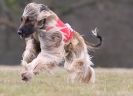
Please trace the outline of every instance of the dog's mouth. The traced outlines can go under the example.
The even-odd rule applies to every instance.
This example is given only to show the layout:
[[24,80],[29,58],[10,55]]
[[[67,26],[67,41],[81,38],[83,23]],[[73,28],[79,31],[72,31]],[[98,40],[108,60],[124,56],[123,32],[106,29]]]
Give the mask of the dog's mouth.
[[31,35],[22,34],[24,35],[19,35],[20,38],[23,39],[27,38]]
[[19,36],[21,39],[25,39],[27,37],[24,35],[20,35]]
[[18,32],[19,37],[22,39],[28,38],[32,33],[34,33],[34,31],[32,32],[28,32],[30,33],[25,34],[27,33],[23,33],[19,34]]

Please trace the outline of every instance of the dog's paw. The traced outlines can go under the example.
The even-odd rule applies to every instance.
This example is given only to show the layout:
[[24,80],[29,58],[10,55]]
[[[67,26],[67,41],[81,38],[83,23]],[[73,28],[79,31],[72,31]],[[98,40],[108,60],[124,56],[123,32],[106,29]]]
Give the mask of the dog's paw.
[[21,73],[22,80],[25,81],[26,81],[26,82],[31,80],[33,76],[33,74],[29,72],[25,72]]

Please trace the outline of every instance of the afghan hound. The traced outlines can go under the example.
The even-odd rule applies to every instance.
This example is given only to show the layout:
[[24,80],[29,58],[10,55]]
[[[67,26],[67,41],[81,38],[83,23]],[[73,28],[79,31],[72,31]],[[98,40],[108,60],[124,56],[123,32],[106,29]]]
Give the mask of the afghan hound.
[[65,23],[51,10],[45,5],[41,4],[33,3],[29,3],[25,8],[23,14],[21,18],[21,24],[18,30],[18,33],[21,38],[25,39],[26,43],[26,47],[24,52],[23,54],[22,65],[24,66],[25,70],[21,75],[22,76],[22,80],[27,81],[31,79],[35,74],[39,73],[40,70],[44,69],[50,72],[52,71],[52,69],[59,65],[59,63],[63,61],[64,59],[64,67],[68,72],[69,73],[68,80],[71,82],[79,81],[87,83],[90,82],[95,82],[95,72],[93,68],[92,67],[93,64],[91,60],[91,56],[88,53],[88,48],[93,48],[98,47],[102,44],[102,40],[101,36],[98,35],[100,34],[94,34],[96,38],[98,38],[100,42],[98,44],[94,44],[90,43],[91,44],[86,44],[84,39],[77,31],[73,30],[69,24]]

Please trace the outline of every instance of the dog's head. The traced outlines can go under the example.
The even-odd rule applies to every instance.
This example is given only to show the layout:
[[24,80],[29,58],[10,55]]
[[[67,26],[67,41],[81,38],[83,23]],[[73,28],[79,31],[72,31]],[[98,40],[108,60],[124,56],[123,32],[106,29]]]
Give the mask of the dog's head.
[[[21,24],[19,28],[17,33],[21,36],[19,37],[26,38],[28,37],[36,31],[36,28],[43,28],[45,24],[46,20],[46,18],[50,15],[49,12],[50,11],[48,7],[42,4],[30,3],[25,7],[23,14],[21,18]],[[43,19],[42,16],[42,12],[43,14]],[[40,15],[41,13],[41,17]]]

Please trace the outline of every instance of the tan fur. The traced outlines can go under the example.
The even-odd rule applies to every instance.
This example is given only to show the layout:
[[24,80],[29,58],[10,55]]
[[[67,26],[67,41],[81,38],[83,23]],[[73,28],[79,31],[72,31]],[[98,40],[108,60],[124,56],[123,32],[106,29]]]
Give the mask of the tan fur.
[[[22,78],[26,78],[30,79],[32,76],[33,75],[39,72],[39,70],[43,69],[47,70],[51,70],[56,66],[64,59],[65,59],[65,64],[64,66],[68,72],[70,74],[68,79],[72,82],[79,81],[87,83],[90,82],[94,82],[95,80],[95,74],[93,68],[90,66],[94,64],[91,62],[91,58],[89,54],[88,55],[87,46],[83,38],[78,32],[75,32],[73,37],[69,42],[65,43],[63,41],[64,38],[62,32],[61,34],[60,29],[55,27],[54,29],[49,30],[49,32],[46,32],[46,30],[42,30],[38,29],[36,35],[35,33],[31,35],[31,37],[26,40],[26,49],[24,53],[22,63],[25,62],[29,63],[24,66],[26,66],[25,71],[22,75]],[[32,8],[29,10],[35,10],[33,12],[37,10],[38,11],[33,14],[37,14],[37,22],[45,18],[46,20],[45,28],[47,26],[55,26],[55,23],[58,18],[58,16],[53,12],[51,10],[47,11],[43,11],[39,13],[38,12],[40,12],[36,9],[40,8],[38,6],[40,5],[35,4],[37,6],[34,6],[34,4],[30,4],[29,4],[27,8]],[[35,46],[33,45],[37,43],[34,42],[34,40],[38,41],[40,43],[40,47],[41,51],[39,52],[37,52]],[[25,12],[29,9],[25,9],[24,13],[23,15],[26,16],[28,15],[28,12]]]
[[38,54],[40,50],[39,46],[40,46],[39,42],[37,41],[33,38],[30,37],[26,39],[26,46],[25,50],[23,54],[23,58],[22,63],[24,61],[28,63],[29,63],[34,59],[35,59]]

